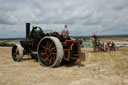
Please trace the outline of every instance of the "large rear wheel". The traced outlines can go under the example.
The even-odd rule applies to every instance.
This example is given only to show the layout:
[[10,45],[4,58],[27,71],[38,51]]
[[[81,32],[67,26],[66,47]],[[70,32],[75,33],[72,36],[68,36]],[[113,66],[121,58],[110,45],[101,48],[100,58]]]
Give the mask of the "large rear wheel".
[[38,52],[38,58],[41,64],[42,65],[46,66],[53,67],[59,66],[63,59],[64,52],[63,51],[63,47],[59,39],[55,37],[48,36],[40,40],[37,50]]

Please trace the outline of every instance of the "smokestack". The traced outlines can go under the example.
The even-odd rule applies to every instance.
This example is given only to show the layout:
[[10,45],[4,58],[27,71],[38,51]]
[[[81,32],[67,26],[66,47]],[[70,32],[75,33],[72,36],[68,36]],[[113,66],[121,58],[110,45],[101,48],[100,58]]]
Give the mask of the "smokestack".
[[26,39],[29,39],[30,31],[30,23],[26,23]]

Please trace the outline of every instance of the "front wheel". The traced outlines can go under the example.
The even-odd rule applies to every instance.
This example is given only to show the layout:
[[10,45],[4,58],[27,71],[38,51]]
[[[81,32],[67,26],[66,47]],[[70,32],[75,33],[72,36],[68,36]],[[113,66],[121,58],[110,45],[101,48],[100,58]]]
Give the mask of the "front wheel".
[[12,49],[12,59],[15,61],[20,62],[23,56],[23,50],[22,46],[17,44],[18,45],[14,45]]

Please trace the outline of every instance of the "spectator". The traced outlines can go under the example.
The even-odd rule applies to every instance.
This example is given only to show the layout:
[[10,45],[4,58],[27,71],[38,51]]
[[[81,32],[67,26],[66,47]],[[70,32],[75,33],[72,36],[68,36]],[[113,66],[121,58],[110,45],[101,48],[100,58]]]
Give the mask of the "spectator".
[[116,50],[115,45],[115,43],[113,41],[111,44],[111,50]]

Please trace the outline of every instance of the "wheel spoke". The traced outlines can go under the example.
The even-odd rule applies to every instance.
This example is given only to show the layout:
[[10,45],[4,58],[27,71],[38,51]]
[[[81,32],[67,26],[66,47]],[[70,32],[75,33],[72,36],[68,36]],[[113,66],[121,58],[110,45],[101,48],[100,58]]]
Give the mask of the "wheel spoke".
[[57,53],[56,48],[52,50],[53,53]]
[[45,49],[45,50],[49,50],[47,47],[43,46],[41,47]]
[[53,43],[50,43],[49,48],[51,48],[52,44]]
[[49,58],[49,64],[53,63],[52,62],[51,58]]
[[42,60],[45,62],[48,60],[48,57],[47,56],[46,58]]
[[50,50],[52,51],[53,50],[57,48],[55,47],[54,47]]
[[17,59],[19,56],[19,51],[17,47],[15,50],[14,56],[15,55]]
[[42,52],[41,55],[47,55],[47,53]]
[[19,51],[17,47],[16,49],[16,53],[19,53]]
[[52,41],[49,47],[49,48],[53,48],[54,47]]
[[46,45],[49,49],[49,44],[47,40],[46,43]]
[[53,55],[58,55],[55,53],[50,53]]
[[16,58],[18,58],[20,56],[16,54]]
[[51,58],[53,63],[55,60],[55,56],[52,56]]

